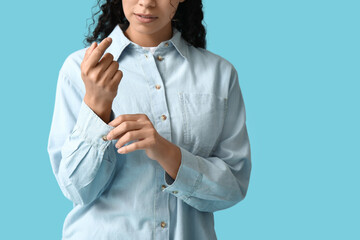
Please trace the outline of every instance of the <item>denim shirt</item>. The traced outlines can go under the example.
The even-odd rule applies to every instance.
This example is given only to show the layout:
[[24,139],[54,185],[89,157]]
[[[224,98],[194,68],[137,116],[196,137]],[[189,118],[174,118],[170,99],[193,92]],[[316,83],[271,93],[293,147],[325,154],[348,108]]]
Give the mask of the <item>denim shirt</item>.
[[182,37],[180,32],[174,28],[172,38],[159,44],[154,54],[128,39],[117,24],[109,36],[114,40],[106,52],[111,53],[118,62],[123,75],[112,106],[111,119],[123,114],[145,113],[159,134],[179,147],[181,151],[181,163],[175,179],[168,175],[158,162],[147,157],[144,149],[120,155],[115,147],[116,140],[106,141],[103,137],[114,128],[101,120],[84,102],[85,86],[82,80],[80,67],[86,48],[71,53],[65,60],[59,72],[52,122],[48,142],[48,151],[54,175],[64,196],[73,203],[73,207],[66,217],[63,227],[63,240],[105,239],[156,240],[168,239],[177,240],[210,240],[217,239],[214,227],[214,219],[213,212],[231,207],[243,199],[247,192],[251,169],[250,148],[245,119],[245,108],[239,84],[237,71],[232,64],[223,58],[207,50],[189,45]]

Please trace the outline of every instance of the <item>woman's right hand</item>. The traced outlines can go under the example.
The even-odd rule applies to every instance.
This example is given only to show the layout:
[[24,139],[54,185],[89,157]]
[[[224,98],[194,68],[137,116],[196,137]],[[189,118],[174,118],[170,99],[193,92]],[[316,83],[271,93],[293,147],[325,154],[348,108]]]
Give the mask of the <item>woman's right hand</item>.
[[95,42],[86,50],[84,58],[81,64],[81,76],[85,85],[86,92],[84,98],[84,102],[100,117],[106,122],[108,123],[110,119],[111,108],[113,100],[116,96],[118,87],[123,75],[122,71],[118,69],[120,64],[116,61],[113,61],[113,54],[107,53],[100,59],[107,48],[111,45],[112,39],[110,38],[105,38],[99,45]]

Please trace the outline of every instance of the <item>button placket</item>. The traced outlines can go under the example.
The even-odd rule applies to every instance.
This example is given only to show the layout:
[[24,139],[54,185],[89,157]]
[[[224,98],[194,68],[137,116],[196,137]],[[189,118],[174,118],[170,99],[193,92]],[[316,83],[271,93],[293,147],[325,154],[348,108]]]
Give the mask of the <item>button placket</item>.
[[[160,76],[160,71],[164,71],[165,65],[164,67],[163,62],[159,62],[157,59],[161,59],[163,61],[165,52],[161,52],[156,56],[152,57],[148,56],[148,58],[143,57],[139,59],[142,68],[145,76],[153,91],[150,91],[149,93],[151,100],[152,110],[152,114],[156,120],[154,125],[159,133],[162,133],[162,136],[171,142],[171,130],[170,121],[163,121],[170,117],[168,108],[167,104],[166,93],[164,82],[161,75]],[[142,54],[147,54],[146,52]]]
[[[166,90],[162,76],[160,73],[164,70],[164,58],[158,53],[159,56],[155,55],[148,56],[148,58],[144,57],[140,58],[140,61],[144,74],[150,87],[149,95],[151,103],[151,112],[154,117],[155,115],[154,125],[159,133],[168,140],[171,141],[171,130],[170,121],[161,119],[169,117],[169,111],[166,96]],[[155,183],[158,189],[154,197],[155,220],[157,221],[156,234],[161,239],[169,239],[169,227],[170,215],[169,202],[170,194],[164,192],[166,187],[164,183],[164,171],[160,165],[156,167],[156,178]]]

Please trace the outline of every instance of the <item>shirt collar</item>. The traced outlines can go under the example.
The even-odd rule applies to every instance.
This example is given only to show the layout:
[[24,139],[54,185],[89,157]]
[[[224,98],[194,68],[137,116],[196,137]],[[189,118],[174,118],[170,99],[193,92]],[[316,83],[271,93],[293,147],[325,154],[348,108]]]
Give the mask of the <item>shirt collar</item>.
[[[122,30],[118,24],[117,24],[112,31],[112,32],[107,36],[112,38],[112,44],[106,49],[104,54],[108,52],[112,54],[114,56],[114,60],[119,58],[126,47],[131,44],[135,46],[140,46],[135,43],[129,40],[124,34]],[[187,59],[188,55],[188,50],[187,46],[189,45],[181,36],[181,32],[179,31],[175,28],[173,28],[173,35],[171,39],[167,41],[165,41],[159,44],[159,47],[163,46],[166,42],[172,43],[181,56]]]

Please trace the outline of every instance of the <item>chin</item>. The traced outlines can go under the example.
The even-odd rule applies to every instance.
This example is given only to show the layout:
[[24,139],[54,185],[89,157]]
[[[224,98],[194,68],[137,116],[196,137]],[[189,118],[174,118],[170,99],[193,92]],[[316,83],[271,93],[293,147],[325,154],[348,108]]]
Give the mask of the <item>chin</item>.
[[143,34],[153,34],[161,30],[162,29],[158,27],[148,26],[141,25],[139,26],[134,27],[134,30]]

